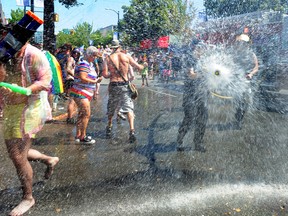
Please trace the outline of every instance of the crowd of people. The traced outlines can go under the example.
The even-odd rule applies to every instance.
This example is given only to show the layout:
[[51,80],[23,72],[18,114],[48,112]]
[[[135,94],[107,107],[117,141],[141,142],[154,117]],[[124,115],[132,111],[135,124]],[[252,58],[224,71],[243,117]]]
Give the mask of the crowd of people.
[[[52,74],[49,62],[42,51],[28,43],[19,50],[11,60],[9,65],[0,62],[0,82],[4,81],[17,84],[31,90],[32,95],[28,96],[15,93],[7,88],[0,88],[0,118],[4,110],[4,139],[9,155],[15,167],[23,189],[23,197],[21,202],[11,211],[10,215],[15,216],[21,215],[28,211],[35,203],[32,192],[33,171],[29,161],[38,160],[43,162],[47,168],[43,177],[49,179],[59,161],[59,157],[46,155],[32,148],[32,141],[43,126],[45,122],[52,119],[53,111],[57,110],[59,100],[68,100],[66,124],[76,124],[75,142],[83,144],[95,144],[95,138],[86,135],[91,113],[90,103],[99,93],[100,84],[103,79],[109,79],[107,111],[107,118],[106,135],[110,139],[113,128],[113,118],[115,114],[118,120],[127,118],[129,125],[129,142],[134,143],[137,139],[134,124],[134,104],[131,94],[130,84],[135,78],[135,73],[141,75],[142,87],[149,86],[149,80],[158,77],[159,81],[167,83],[172,79],[177,79],[182,67],[179,57],[172,52],[152,52],[148,54],[130,54],[123,50],[118,40],[113,40],[110,46],[105,48],[101,47],[89,46],[84,52],[68,43],[61,46],[54,54],[61,67],[64,89],[64,93],[56,94],[51,93]],[[203,46],[197,41],[191,48],[191,55],[186,55],[185,65],[183,69],[186,73],[184,85],[183,105],[184,117],[178,132],[177,143],[177,151],[183,151],[183,138],[193,124],[195,127],[194,139],[195,151],[206,152],[203,140],[208,118],[208,111],[205,99],[208,92],[200,91],[201,78],[197,75],[199,71],[195,68],[198,60],[202,53]],[[245,106],[241,105],[234,116],[240,125],[246,110]],[[254,61],[255,66],[247,69],[248,73],[247,77],[251,79],[258,69],[257,57]],[[237,40],[244,40],[239,37]],[[1,37],[6,36],[1,33]]]

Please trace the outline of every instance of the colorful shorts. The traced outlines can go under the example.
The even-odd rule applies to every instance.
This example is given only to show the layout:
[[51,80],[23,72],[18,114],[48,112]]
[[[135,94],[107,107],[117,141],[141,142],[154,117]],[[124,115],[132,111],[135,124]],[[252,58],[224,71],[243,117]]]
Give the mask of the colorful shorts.
[[77,88],[73,86],[74,87],[70,88],[70,96],[73,97],[83,99],[88,99],[90,102],[93,96],[93,91],[89,91],[85,89],[83,89]]

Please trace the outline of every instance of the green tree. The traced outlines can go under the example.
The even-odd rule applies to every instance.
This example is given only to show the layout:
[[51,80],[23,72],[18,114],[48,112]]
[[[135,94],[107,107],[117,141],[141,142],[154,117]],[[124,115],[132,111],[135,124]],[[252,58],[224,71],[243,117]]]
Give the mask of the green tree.
[[151,39],[154,41],[160,37],[165,35],[174,34],[180,34],[190,25],[192,20],[194,16],[191,5],[187,4],[187,1],[179,0],[132,0],[130,6],[124,6],[122,7],[124,15],[123,14],[123,19],[120,24],[121,31],[124,32],[124,38],[131,44],[137,44],[144,39]]
[[87,48],[88,47],[90,43],[88,42],[92,41],[94,46],[101,45],[106,45],[110,43],[112,39],[113,35],[112,31],[108,33],[105,37],[102,36],[100,31],[99,30],[95,31],[93,31],[93,26],[87,22],[83,22],[85,23],[78,24],[70,31],[74,31],[72,35],[69,30],[64,30],[58,33],[57,36],[57,47],[61,46],[62,45],[68,41],[74,46],[79,47],[83,45]]
[[98,29],[97,31],[92,34],[91,34],[90,38],[92,39],[90,40],[93,40],[95,46],[102,45],[104,46],[109,44],[112,41],[113,37],[113,33],[111,30],[109,33],[108,31],[104,37]]
[[[59,32],[56,37],[56,47],[59,47],[63,45],[63,44],[71,41],[73,37],[73,35],[69,34],[71,33],[66,32],[63,30]],[[74,44],[71,45],[75,46]]]
[[11,18],[8,19],[8,22],[11,23],[16,23],[23,18],[24,14],[24,10],[23,10],[19,8],[16,10],[11,10]]
[[[44,50],[48,50],[53,53],[55,51],[56,47],[56,37],[54,32],[55,30],[55,25],[53,20],[54,12],[54,0],[47,0],[45,1],[44,2],[44,20],[43,39],[43,48]],[[61,3],[67,7],[67,8],[79,5],[83,4],[78,2],[77,0],[57,0]]]
[[75,28],[74,29],[75,32],[71,41],[71,43],[76,45],[77,46],[85,45],[83,46],[87,47],[89,46],[89,42],[91,39],[91,34],[93,34],[93,26],[90,24],[86,22],[85,22],[81,24],[77,24]]
[[270,9],[280,11],[284,11],[288,9],[288,5],[287,0],[245,0],[241,1],[237,0],[204,0],[204,5],[206,9],[207,15],[212,17],[215,18],[219,18],[247,13],[254,12],[260,10],[266,10]]

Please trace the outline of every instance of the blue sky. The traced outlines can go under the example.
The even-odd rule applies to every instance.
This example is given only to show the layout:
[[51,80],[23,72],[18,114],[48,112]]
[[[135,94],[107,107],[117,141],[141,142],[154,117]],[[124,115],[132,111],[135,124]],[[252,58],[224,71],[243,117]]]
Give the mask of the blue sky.
[[[123,16],[123,12],[121,8],[123,5],[130,6],[130,0],[78,0],[84,4],[83,6],[74,7],[67,9],[56,0],[55,3],[55,13],[59,13],[59,22],[55,22],[55,30],[56,32],[60,31],[65,28],[73,28],[79,23],[87,22],[93,25],[93,29],[96,30],[103,27],[117,24],[117,14],[110,10],[104,10],[107,8],[115,10],[120,12],[120,20]],[[16,4],[16,0],[1,0],[4,12],[6,17],[9,18],[11,13],[11,9],[15,10],[19,7]],[[203,9],[203,0],[194,0],[194,6],[198,9]],[[43,18],[43,8],[35,8],[35,12],[39,17]],[[20,7],[22,10],[25,7]]]

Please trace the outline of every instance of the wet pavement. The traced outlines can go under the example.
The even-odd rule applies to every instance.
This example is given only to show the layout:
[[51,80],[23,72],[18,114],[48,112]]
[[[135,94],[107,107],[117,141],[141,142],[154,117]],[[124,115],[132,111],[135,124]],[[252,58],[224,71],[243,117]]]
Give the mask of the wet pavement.
[[[287,145],[288,141],[287,132],[287,115],[257,110],[250,110],[246,115],[242,130],[236,130],[232,128],[218,127],[219,122],[224,125],[228,122],[221,122],[221,115],[229,116],[232,110],[229,104],[219,106],[214,99],[210,99],[211,110],[220,109],[218,116],[210,115],[208,127],[204,139],[208,151],[205,153],[193,152],[193,133],[188,133],[184,140],[187,151],[181,152],[176,152],[176,139],[178,128],[183,116],[182,103],[182,93],[183,81],[172,82],[168,84],[161,83],[156,80],[150,82],[150,87],[141,87],[141,82],[139,76],[136,81],[140,96],[135,103],[135,126],[137,133],[137,141],[134,145],[128,142],[129,127],[127,121],[117,124],[114,120],[112,139],[107,139],[105,133],[107,118],[105,114],[107,101],[107,79],[102,84],[97,99],[92,101],[92,114],[87,133],[97,140],[95,145],[83,145],[74,142],[75,130],[75,125],[67,125],[64,118],[52,123],[46,124],[35,140],[34,147],[42,152],[51,155],[58,156],[60,160],[51,179],[44,182],[43,177],[45,166],[38,162],[33,162],[34,174],[34,196],[37,204],[25,215],[38,216],[63,215],[68,216],[89,215],[104,216],[108,215],[135,216],[143,215],[152,216],[172,216],[181,215],[202,216],[233,215],[270,216],[287,215],[288,189],[287,185],[288,175],[287,157],[288,153]],[[10,209],[20,201],[21,195],[20,185],[13,166],[6,152],[3,136],[0,136],[0,215],[7,215]],[[66,102],[61,101],[54,116],[64,115]],[[3,124],[0,120],[0,132]]]

